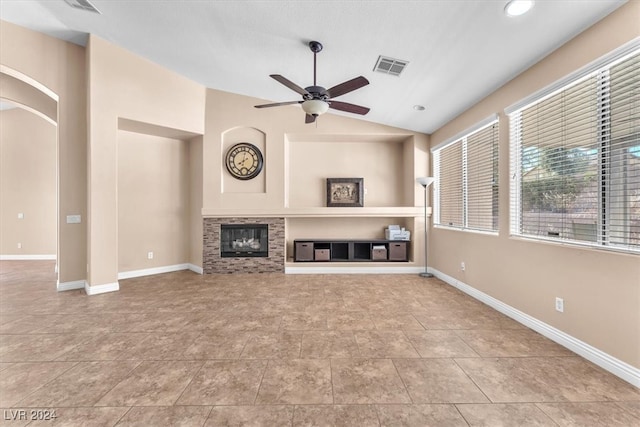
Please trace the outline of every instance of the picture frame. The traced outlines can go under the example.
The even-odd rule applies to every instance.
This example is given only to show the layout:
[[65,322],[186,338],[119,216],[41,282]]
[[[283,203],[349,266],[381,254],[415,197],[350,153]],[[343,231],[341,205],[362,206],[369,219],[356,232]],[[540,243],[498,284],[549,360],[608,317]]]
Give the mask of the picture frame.
[[364,178],[326,178],[326,203],[327,207],[364,207]]

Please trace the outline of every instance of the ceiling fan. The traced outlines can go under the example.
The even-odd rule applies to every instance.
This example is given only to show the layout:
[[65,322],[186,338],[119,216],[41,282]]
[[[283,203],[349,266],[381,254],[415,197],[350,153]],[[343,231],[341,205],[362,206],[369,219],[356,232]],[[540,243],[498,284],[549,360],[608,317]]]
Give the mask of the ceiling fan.
[[369,108],[345,102],[335,101],[332,99],[353,91],[369,84],[368,80],[362,76],[357,77],[327,89],[321,86],[317,86],[316,79],[316,54],[321,51],[323,47],[321,43],[316,41],[311,41],[308,45],[314,56],[314,73],[313,86],[302,88],[281,75],[277,74],[269,75],[274,79],[302,96],[303,100],[256,105],[255,108],[264,108],[296,104],[300,104],[306,114],[305,123],[311,123],[315,122],[317,116],[323,114],[330,108],[356,114],[364,115],[369,112]]

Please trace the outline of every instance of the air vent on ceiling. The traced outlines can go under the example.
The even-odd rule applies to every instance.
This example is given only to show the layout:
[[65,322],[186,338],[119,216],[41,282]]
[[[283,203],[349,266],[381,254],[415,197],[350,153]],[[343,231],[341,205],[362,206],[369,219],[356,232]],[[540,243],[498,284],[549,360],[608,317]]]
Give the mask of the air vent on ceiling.
[[66,3],[72,7],[78,9],[92,12],[100,14],[102,13],[91,3],[87,0],[65,0]]
[[400,60],[388,57],[380,56],[379,57],[374,68],[374,71],[383,72],[381,73],[390,74],[398,77],[408,64],[408,61]]

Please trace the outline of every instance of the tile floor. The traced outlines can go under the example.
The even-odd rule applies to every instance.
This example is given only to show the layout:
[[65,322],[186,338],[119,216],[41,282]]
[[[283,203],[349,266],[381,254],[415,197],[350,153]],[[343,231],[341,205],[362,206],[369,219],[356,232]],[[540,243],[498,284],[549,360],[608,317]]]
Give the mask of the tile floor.
[[[82,290],[56,293],[52,262],[2,261],[0,269],[0,426],[46,425],[75,426],[457,426],[640,426],[640,391],[545,338],[437,280],[408,275],[298,276],[277,274],[205,276],[181,272],[120,281],[121,291],[89,297]],[[55,423],[31,420],[32,416],[45,417],[55,411]]]

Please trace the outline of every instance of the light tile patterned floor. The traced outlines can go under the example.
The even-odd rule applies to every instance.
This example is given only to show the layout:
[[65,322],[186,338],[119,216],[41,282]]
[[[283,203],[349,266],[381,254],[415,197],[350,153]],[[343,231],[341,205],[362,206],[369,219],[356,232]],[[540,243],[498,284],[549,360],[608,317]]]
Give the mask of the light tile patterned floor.
[[[440,281],[411,275],[340,275],[288,276],[278,274],[201,276],[187,271],[120,281],[121,291],[89,297],[82,290],[56,293],[52,262],[1,261],[0,270],[0,426],[46,425],[83,426],[423,426],[640,426],[640,390]],[[55,423],[29,420],[32,415],[47,416],[47,410],[56,413]]]

